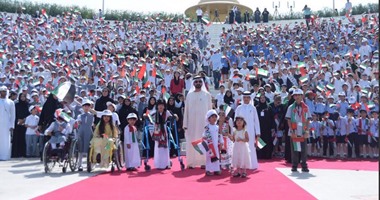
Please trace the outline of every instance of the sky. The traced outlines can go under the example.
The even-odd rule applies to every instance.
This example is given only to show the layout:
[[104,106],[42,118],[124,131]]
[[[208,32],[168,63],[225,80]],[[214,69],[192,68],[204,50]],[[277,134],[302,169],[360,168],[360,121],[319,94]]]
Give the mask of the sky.
[[[32,2],[55,3],[57,4],[71,6],[69,5],[85,6],[91,9],[97,10],[102,8],[102,2],[104,1],[104,6],[105,10],[128,10],[147,13],[152,12],[182,13],[189,7],[197,4],[199,0],[78,0],[74,1],[70,0],[27,0]],[[278,12],[284,14],[289,12],[287,5],[291,6],[294,2],[293,12],[301,11],[304,5],[306,4],[313,10],[320,10],[326,7],[331,8],[333,7],[333,0],[278,0],[274,1],[250,0],[237,0],[242,4],[252,8],[254,10],[257,6],[261,11],[266,7],[270,13],[274,12],[273,4],[279,6]],[[351,0],[353,6],[360,4],[377,3],[377,0]],[[335,7],[340,11],[344,7],[346,0],[335,0]],[[260,1],[260,5],[256,4]]]

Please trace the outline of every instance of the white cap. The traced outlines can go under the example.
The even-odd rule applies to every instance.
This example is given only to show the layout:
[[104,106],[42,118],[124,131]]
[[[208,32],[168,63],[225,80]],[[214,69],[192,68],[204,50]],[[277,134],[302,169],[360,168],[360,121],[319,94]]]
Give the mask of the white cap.
[[101,116],[112,116],[112,112],[109,110],[104,110],[101,114]]
[[127,117],[127,119],[134,119],[132,118],[137,119],[137,115],[134,113],[130,113]]
[[293,95],[303,95],[303,91],[300,89],[294,89],[293,91]]
[[31,111],[37,106],[35,105],[31,105],[29,108],[29,112],[33,112]]

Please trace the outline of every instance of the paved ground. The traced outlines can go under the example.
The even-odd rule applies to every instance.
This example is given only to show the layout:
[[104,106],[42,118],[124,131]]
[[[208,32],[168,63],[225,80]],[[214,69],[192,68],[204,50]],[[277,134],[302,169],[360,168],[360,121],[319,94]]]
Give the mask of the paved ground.
[[[291,173],[289,168],[282,168],[275,168],[292,181],[318,199],[336,199],[349,200],[366,199],[370,200],[375,199],[379,199],[379,192],[378,171],[330,169],[311,169],[311,173]],[[43,170],[43,166],[39,159],[11,159],[13,160],[0,162],[0,199],[30,199],[63,187],[80,181],[96,175],[102,171],[98,170],[94,173],[80,172],[69,172],[65,174],[61,173],[61,168],[55,167],[52,173],[46,174]]]
[[63,174],[60,167],[55,167],[51,173],[47,174],[44,172],[43,163],[38,159],[35,158],[31,159],[13,159],[9,161],[0,161],[0,199],[30,199],[34,197],[38,196],[65,186],[85,179],[92,176],[96,175],[96,173],[89,173],[85,172],[81,173],[68,171],[66,174]]

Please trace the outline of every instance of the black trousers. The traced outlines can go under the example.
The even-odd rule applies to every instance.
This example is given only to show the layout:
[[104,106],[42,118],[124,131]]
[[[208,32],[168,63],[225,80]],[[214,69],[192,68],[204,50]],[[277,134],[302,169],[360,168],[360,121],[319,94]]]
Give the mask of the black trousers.
[[333,136],[323,136],[323,155],[326,156],[327,154],[327,148],[329,148],[329,154],[330,156],[334,155],[334,143],[332,142]]
[[[286,161],[290,163],[291,161],[291,156],[292,158],[291,151],[290,137],[289,135],[288,137],[286,133],[285,140],[285,155],[284,157]],[[285,132],[287,133],[287,131]]]
[[348,135],[348,139],[351,144],[350,146],[348,143],[348,156],[349,158],[352,157],[352,149],[354,146],[355,150],[355,156],[358,158],[360,155],[360,147],[359,149],[360,143],[360,139],[358,133],[351,133]]

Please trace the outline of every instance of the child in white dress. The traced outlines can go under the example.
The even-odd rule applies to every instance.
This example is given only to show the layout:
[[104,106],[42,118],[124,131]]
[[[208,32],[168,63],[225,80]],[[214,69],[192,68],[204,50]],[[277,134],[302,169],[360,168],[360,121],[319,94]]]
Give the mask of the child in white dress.
[[235,177],[240,177],[244,178],[247,176],[246,169],[252,168],[251,167],[251,163],[250,150],[248,145],[249,139],[249,137],[247,131],[245,130],[246,122],[243,117],[239,116],[238,115],[235,119],[235,124],[234,122],[235,129],[232,136],[230,136],[231,140],[234,141],[232,157],[232,165],[235,169],[235,171],[233,175]]
[[134,113],[130,113],[127,117],[128,122],[128,126],[126,126],[124,130],[125,160],[126,170],[129,171],[134,171],[138,170],[135,168],[140,167],[141,161],[139,148],[139,144],[137,140],[137,128],[135,127],[135,123],[137,119],[137,115]]
[[219,145],[223,144],[223,140],[221,135],[219,133],[219,128],[217,124],[218,116],[217,112],[214,110],[209,110],[206,114],[206,120],[208,124],[206,125],[205,130],[203,134],[203,140],[206,141],[208,148],[206,154],[206,176],[210,176],[214,174],[216,175],[220,175],[221,174],[220,163]]

